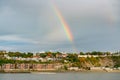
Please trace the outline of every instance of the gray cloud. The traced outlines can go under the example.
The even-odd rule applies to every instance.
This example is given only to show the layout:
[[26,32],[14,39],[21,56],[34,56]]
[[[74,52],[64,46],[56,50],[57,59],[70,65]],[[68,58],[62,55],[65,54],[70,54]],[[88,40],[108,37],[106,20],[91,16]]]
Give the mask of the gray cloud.
[[[49,50],[68,50],[66,51],[72,50],[72,48],[73,44],[69,41],[63,28],[57,15],[54,10],[52,5],[57,5],[60,11],[71,29],[71,31],[73,34],[76,47],[80,50],[88,51],[93,50],[109,50],[111,49],[113,51],[119,49],[119,42],[120,38],[118,37],[120,33],[119,28],[120,24],[120,13],[119,15],[120,9],[119,10],[120,4],[119,0],[52,0],[4,0],[0,0],[0,41],[2,41],[1,48],[1,49],[14,50],[27,51],[32,50],[30,51]],[[22,44],[20,45],[17,44]]]

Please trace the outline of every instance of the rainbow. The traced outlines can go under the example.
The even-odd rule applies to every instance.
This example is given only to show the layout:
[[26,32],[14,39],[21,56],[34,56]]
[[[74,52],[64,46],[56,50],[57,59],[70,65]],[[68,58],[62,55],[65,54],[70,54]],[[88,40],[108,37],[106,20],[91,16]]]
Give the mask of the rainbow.
[[73,36],[68,24],[67,23],[63,17],[57,6],[54,4],[53,6],[54,10],[58,17],[61,23],[64,30],[66,34],[66,35],[71,42],[73,42]]
[[77,48],[75,46],[74,39],[71,31],[69,26],[65,20],[62,14],[58,8],[56,4],[55,6],[55,2],[52,0],[51,0],[53,3],[53,8],[62,26],[65,32],[68,39],[71,43],[73,46],[74,51],[77,52],[78,52]]

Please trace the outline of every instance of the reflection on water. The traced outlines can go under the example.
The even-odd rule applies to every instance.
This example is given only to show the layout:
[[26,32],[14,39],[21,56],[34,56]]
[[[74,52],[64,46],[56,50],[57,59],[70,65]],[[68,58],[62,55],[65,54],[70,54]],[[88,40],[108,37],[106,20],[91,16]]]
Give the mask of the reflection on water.
[[20,74],[16,73],[18,74],[13,73],[15,74],[0,74],[0,80],[120,80],[120,73],[99,73],[101,72],[97,73],[92,73],[88,72],[90,73],[84,72],[82,73],[63,73],[49,74],[51,73],[47,74],[37,73],[33,74],[35,73],[29,74],[30,73],[26,74],[22,73]]

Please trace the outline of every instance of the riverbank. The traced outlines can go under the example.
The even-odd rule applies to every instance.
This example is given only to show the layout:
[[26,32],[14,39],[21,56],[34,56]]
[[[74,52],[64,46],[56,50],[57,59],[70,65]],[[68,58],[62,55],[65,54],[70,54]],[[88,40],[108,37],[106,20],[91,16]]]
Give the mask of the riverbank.
[[31,70],[32,71],[28,70],[10,70],[4,71],[6,70],[1,70],[0,73],[39,73],[43,72],[48,73],[62,73],[75,72],[118,72],[119,74],[120,70],[112,70],[108,71],[104,70],[76,70],[78,71],[72,70],[41,70],[37,71]]

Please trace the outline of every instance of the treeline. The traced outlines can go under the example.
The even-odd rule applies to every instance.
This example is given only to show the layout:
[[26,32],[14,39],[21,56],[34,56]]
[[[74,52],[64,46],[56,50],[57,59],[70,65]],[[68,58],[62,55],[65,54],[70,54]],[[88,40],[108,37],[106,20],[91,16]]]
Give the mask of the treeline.
[[25,53],[19,52],[5,52],[7,53],[0,52],[0,56],[3,57],[4,55],[8,55],[10,57],[18,57],[27,58],[31,58],[35,55],[33,54],[36,54],[36,56],[44,58],[49,56],[50,57],[57,57],[59,54],[59,56],[63,54],[60,52],[51,52],[39,53],[35,53],[29,52]]
[[29,58],[33,57],[33,53],[29,52],[27,53],[15,52],[8,52],[8,54],[7,52],[8,56],[13,57],[19,57],[28,58],[29,56]]
[[119,54],[120,54],[120,52],[110,53],[112,52],[103,52],[97,51],[93,51],[91,52],[80,52],[80,55],[110,55],[114,54],[112,55]]
[[[51,57],[55,57],[60,56],[64,53],[58,52],[50,52],[38,53],[26,52],[28,53],[16,52],[5,52],[7,53],[0,51],[0,57],[2,57],[6,54],[11,57],[17,57],[28,58],[32,58],[34,54],[35,54],[40,57],[44,58],[48,56]],[[120,52],[110,53],[112,52],[102,52],[98,51],[95,51],[91,52],[87,52],[73,53],[65,53],[68,54],[73,54],[80,55],[78,54],[83,55],[115,55],[120,54]]]

